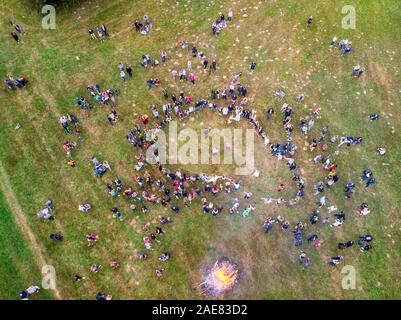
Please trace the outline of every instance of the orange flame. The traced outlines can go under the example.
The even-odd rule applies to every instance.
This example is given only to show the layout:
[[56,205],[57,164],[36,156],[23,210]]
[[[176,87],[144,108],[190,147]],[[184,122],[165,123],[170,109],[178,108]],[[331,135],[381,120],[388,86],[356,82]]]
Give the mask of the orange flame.
[[220,282],[224,289],[228,289],[232,287],[234,284],[236,280],[237,276],[237,271],[232,271],[225,268],[219,268],[214,271],[214,275],[216,279]]

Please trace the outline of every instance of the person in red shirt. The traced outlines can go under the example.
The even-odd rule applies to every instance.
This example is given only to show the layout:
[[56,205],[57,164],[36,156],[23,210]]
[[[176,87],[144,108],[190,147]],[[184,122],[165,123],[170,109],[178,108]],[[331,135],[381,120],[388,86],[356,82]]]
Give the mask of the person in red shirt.
[[144,114],[146,115],[142,115],[140,121],[141,119],[142,124],[145,125],[147,124],[149,119],[148,115]]

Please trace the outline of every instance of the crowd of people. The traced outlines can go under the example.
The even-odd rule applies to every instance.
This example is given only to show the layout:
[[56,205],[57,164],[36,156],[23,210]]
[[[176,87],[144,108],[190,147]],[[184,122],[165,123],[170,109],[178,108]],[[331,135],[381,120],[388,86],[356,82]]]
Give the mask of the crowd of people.
[[[231,82],[225,87],[211,89],[209,97],[195,101],[181,89],[177,94],[169,91],[163,82],[162,94],[165,101],[159,109],[154,103],[150,108],[155,125],[151,126],[149,116],[143,113],[126,137],[128,142],[137,150],[135,170],[132,176],[122,179],[115,177],[106,184],[106,191],[112,200],[119,197],[126,199],[130,213],[137,213],[146,216],[156,205],[171,209],[170,214],[179,215],[183,206],[189,207],[196,202],[200,202],[202,209],[201,213],[216,216],[226,213],[231,215],[240,214],[244,219],[257,209],[253,201],[253,194],[245,189],[241,198],[240,191],[243,184],[240,180],[220,175],[197,173],[188,174],[180,170],[171,171],[160,162],[157,148],[153,148],[152,166],[145,156],[146,151],[157,142],[156,130],[163,130],[175,117],[181,121],[202,110],[209,110],[227,118],[227,123],[246,121],[254,128],[265,147],[265,151],[279,161],[284,161],[296,186],[296,195],[291,199],[286,200],[280,197],[274,200],[269,194],[261,199],[265,205],[275,204],[278,208],[296,206],[303,197],[305,190],[305,182],[295,161],[297,148],[294,140],[293,107],[284,102],[280,110],[282,117],[282,127],[286,134],[286,141],[273,143],[269,138],[256,109],[250,106],[248,88],[241,83],[242,72],[236,72],[231,77]],[[340,228],[346,219],[346,214],[329,201],[326,194],[339,180],[337,164],[329,154],[330,150],[337,149],[344,144],[348,146],[362,144],[362,137],[342,136],[338,145],[338,136],[328,137],[329,128],[325,125],[316,137],[309,138],[308,148],[311,153],[318,152],[312,161],[324,171],[324,180],[315,182],[314,186],[315,194],[318,198],[307,223],[300,221],[292,227],[290,221],[280,215],[266,218],[263,223],[262,230],[265,234],[271,233],[276,224],[284,231],[291,230],[295,248],[301,248],[306,238],[308,245],[316,249],[320,248],[323,242],[318,233],[309,234],[317,224],[327,225],[331,228]],[[142,226],[144,246],[140,248],[137,258],[145,261],[151,256],[161,263],[155,270],[155,275],[160,278],[165,272],[164,264],[171,258],[171,253],[160,249],[161,240],[173,220],[167,213],[159,218],[157,224],[148,222]],[[179,71],[172,69],[173,80],[189,81],[195,86],[197,78],[192,69],[192,58],[200,59],[204,71],[216,72],[217,68],[216,58],[209,62],[205,54],[194,45],[190,48],[189,43],[183,38],[179,45],[187,51],[190,57],[186,66]],[[104,105],[117,105],[118,89],[101,90],[98,84],[87,86],[88,92],[95,101]],[[299,132],[305,136],[313,135],[315,122],[320,118],[320,108],[311,109],[309,116],[301,117],[297,124]],[[373,237],[369,234],[363,234],[357,239],[338,243],[338,250],[344,250],[358,244],[362,253],[371,250]],[[76,134],[81,139],[79,121],[73,114],[60,116],[59,123],[68,135]],[[91,159],[95,176],[101,178],[107,172],[111,172],[111,165],[106,161],[101,162],[94,155]],[[55,206],[49,199],[45,204],[45,208],[37,213],[38,217],[45,220],[54,220]],[[143,24],[137,20],[134,23],[136,31],[147,36],[153,26],[145,14]],[[134,76],[130,65],[119,62],[118,67],[123,83]],[[113,205],[110,210],[113,219],[124,223],[128,211]],[[213,24],[212,29],[214,36],[227,26],[224,14],[220,13],[218,18]],[[142,69],[157,67],[161,62],[144,54],[140,63]],[[360,178],[367,188],[375,183],[372,171],[365,169]],[[76,105],[82,110],[88,112],[94,107],[82,96],[75,99]],[[62,148],[71,162],[71,151],[77,147],[77,143],[72,141],[65,141]],[[338,46],[344,57],[351,52],[351,41],[341,40]],[[85,234],[89,249],[95,245],[100,237],[92,231]],[[312,263],[305,250],[300,251],[298,258],[301,265],[306,268]],[[356,185],[351,181],[344,186],[345,198],[352,198]],[[103,24],[96,28],[98,38],[102,40],[110,35]],[[113,126],[117,120],[117,112],[114,107],[107,115],[108,122]],[[92,208],[90,202],[78,205],[78,211],[86,215]],[[21,292],[21,298],[27,298],[39,290],[36,286]],[[365,216],[371,212],[367,203],[362,203],[358,209],[360,215]],[[148,90],[161,85],[161,80],[152,78],[147,81]],[[328,263],[333,266],[337,265],[345,258],[341,255],[331,257]],[[270,121],[277,112],[270,106],[265,112],[266,120]],[[277,90],[274,94],[275,99],[279,102],[286,96],[284,90]],[[102,272],[102,265],[93,263],[89,270],[94,273]],[[98,292],[96,296],[97,300],[110,300],[113,296]],[[54,241],[62,241],[65,235],[53,233],[48,237]],[[360,66],[355,66],[353,76],[360,77],[364,71]],[[120,261],[111,261],[110,268],[119,269]],[[161,60],[164,64],[167,60],[167,51],[161,51]],[[252,72],[256,72],[257,61],[252,61],[249,67]],[[287,187],[281,182],[276,188],[279,194]],[[232,197],[228,208],[224,204],[223,197]],[[85,277],[74,274],[74,282],[83,281]],[[233,19],[233,13],[230,8],[227,18],[228,22]],[[378,147],[377,152],[384,156],[386,149]],[[301,94],[296,103],[300,105],[305,98]],[[94,31],[89,29],[90,37],[96,38]],[[376,121],[379,117],[372,115],[369,120]],[[313,17],[309,17],[307,24],[311,25]],[[332,42],[333,46],[337,45],[335,37]],[[259,172],[255,171],[254,176],[258,178]],[[75,167],[75,162],[70,163],[71,167]],[[156,255],[149,253],[156,250]]]

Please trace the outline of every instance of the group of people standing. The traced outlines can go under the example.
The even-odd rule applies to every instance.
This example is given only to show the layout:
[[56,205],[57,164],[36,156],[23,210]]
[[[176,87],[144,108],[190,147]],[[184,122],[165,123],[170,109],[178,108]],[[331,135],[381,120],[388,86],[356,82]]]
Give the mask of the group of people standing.
[[139,19],[135,20],[134,25],[135,31],[138,32],[143,35],[148,35],[153,26],[149,19],[148,15],[144,14],[143,19],[144,23],[142,23],[138,20]]
[[91,39],[100,39],[98,40],[103,41],[107,38],[111,36],[110,35],[106,26],[104,25],[106,24],[101,24],[101,25],[96,27],[96,32],[91,28],[88,29],[88,33]]
[[10,18],[8,18],[8,23],[13,27],[13,31],[11,31],[11,35],[12,37],[18,45],[21,41],[21,37],[23,33],[22,27],[19,25],[13,22],[14,21]]

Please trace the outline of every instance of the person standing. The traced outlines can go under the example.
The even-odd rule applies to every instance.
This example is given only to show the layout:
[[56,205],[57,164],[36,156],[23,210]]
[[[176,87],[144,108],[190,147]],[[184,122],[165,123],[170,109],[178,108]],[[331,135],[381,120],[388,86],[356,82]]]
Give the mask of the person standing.
[[233,18],[233,13],[232,8],[229,8],[227,18],[228,21],[231,21]]
[[103,32],[106,37],[109,37],[109,34],[107,29],[105,25],[103,23],[101,26],[102,33]]
[[73,280],[74,282],[78,282],[85,279],[86,278],[81,276],[77,274],[75,276],[74,274]]
[[121,69],[120,74],[120,75],[124,84],[125,84],[126,80],[126,75],[123,69],[122,71]]
[[206,69],[208,65],[208,61],[206,58],[203,62],[204,69]]
[[11,34],[13,38],[16,42],[17,44],[20,43],[20,40],[16,32],[11,32]]
[[153,79],[149,79],[147,82],[148,88],[149,90],[152,89],[153,83]]
[[217,69],[217,63],[215,59],[212,60],[211,68],[214,73]]
[[96,39],[96,36],[93,30],[94,29],[89,28],[88,31],[89,35],[92,39]]
[[166,62],[167,56],[167,52],[166,51],[162,51],[161,55],[162,61],[162,62]]
[[17,24],[13,24],[14,29],[19,33],[21,34],[22,32],[22,28]]
[[101,27],[98,26],[96,29],[99,39],[103,42],[104,38],[103,39],[104,34],[103,36],[103,32],[101,28]]
[[190,81],[194,84],[192,85],[195,85],[196,75],[195,77],[194,73],[191,73],[189,77]]
[[66,116],[65,117],[64,115],[60,117],[59,121],[62,126],[66,131],[69,134],[71,134],[71,131],[68,124],[68,120]]
[[133,74],[132,76],[132,68],[128,65],[126,68],[126,70],[130,78],[132,78]]
[[312,23],[313,19],[313,16],[310,16],[307,21],[307,26],[310,27]]
[[162,91],[164,97],[166,100],[169,96],[168,93],[168,89],[167,88],[163,88]]

